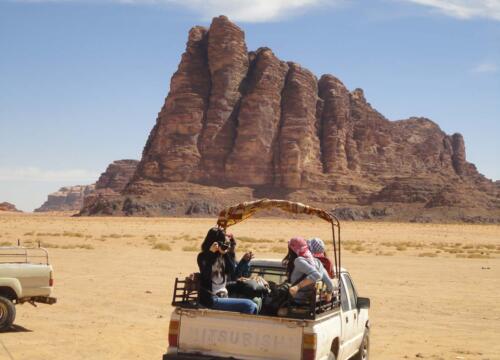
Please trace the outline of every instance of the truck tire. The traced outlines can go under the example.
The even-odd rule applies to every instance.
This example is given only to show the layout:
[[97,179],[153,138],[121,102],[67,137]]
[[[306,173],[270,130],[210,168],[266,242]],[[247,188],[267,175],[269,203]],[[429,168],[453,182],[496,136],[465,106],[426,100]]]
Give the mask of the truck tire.
[[0,296],[0,331],[6,330],[7,329],[11,327],[15,319],[16,314],[16,310],[14,304],[8,299],[4,297]]
[[369,330],[370,329],[366,328],[364,334],[360,347],[357,354],[351,359],[354,360],[369,360],[369,348],[370,344],[369,335]]

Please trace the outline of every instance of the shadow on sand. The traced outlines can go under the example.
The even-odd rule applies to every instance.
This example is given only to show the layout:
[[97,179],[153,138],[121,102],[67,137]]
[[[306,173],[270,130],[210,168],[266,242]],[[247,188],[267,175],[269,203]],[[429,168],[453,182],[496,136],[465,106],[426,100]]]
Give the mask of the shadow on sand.
[[7,333],[24,332],[31,332],[34,330],[31,330],[19,325],[13,325],[9,328],[4,330],[0,330],[0,333]]

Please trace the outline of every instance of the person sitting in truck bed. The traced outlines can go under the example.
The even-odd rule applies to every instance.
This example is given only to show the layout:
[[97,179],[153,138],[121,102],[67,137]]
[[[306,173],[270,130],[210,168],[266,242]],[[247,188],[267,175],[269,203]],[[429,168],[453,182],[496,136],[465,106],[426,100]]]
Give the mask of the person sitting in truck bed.
[[328,257],[327,257],[325,249],[325,245],[322,239],[316,237],[306,241],[309,249],[314,257],[316,258],[322,263],[330,278],[334,277],[333,267],[332,263]]
[[206,307],[218,310],[241,312],[242,313],[253,314],[257,314],[257,306],[252,300],[240,298],[229,298],[226,284],[230,281],[234,281],[242,275],[243,269],[248,268],[248,264],[254,254],[250,253],[246,253],[242,258],[240,262],[236,263],[234,251],[235,241],[231,242],[222,229],[218,228],[212,228],[208,232],[204,241],[201,247],[202,251],[198,254],[197,261],[200,273],[200,287],[199,291],[200,303]]
[[296,303],[300,305],[308,303],[315,292],[315,283],[321,280],[327,286],[327,301],[331,301],[331,294],[333,290],[333,284],[321,262],[312,255],[308,247],[306,240],[300,237],[296,237],[289,240],[288,245],[288,255],[282,260],[286,267],[288,280],[292,285],[288,291]]

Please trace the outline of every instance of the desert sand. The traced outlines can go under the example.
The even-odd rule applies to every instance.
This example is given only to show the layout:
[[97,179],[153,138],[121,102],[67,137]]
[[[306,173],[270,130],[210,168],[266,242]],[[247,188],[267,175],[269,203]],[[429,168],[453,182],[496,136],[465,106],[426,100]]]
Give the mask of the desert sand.
[[[13,359],[149,359],[160,359],[167,346],[167,336],[173,283],[176,276],[184,276],[196,270],[196,252],[208,228],[216,223],[214,219],[160,218],[73,218],[66,215],[41,215],[0,213],[0,243],[7,244],[20,240],[24,245],[35,244],[39,241],[50,250],[50,259],[55,271],[55,292],[59,302],[54,306],[40,305],[37,309],[27,304],[18,307],[15,331],[0,334],[0,359],[9,359],[8,351]],[[369,222],[342,222],[343,253],[342,263],[353,275],[359,295],[371,297],[371,355],[373,360],[390,360],[418,358],[433,359],[500,359],[500,302],[500,226],[491,225],[379,223]],[[317,220],[266,219],[250,220],[231,229],[239,241],[240,252],[251,247],[262,258],[282,258],[286,249],[286,239],[294,235],[319,236],[326,240],[331,236],[327,224]]]

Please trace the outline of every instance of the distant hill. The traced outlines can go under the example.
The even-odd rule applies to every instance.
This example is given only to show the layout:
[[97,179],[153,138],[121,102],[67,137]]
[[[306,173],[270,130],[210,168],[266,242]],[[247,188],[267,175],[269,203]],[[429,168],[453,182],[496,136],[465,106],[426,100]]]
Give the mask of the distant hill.
[[0,204],[0,211],[16,212],[20,212],[22,211],[18,210],[14,204],[7,202],[3,202],[1,203]]
[[79,185],[63,187],[57,191],[48,195],[47,200],[38,208],[33,211],[37,212],[66,211],[77,211],[81,209],[84,197],[88,195],[94,191],[95,185]]
[[47,201],[34,211],[36,212],[63,211],[80,211],[84,203],[85,199],[101,193],[119,194],[123,190],[133,175],[135,171],[138,161],[126,159],[127,160],[118,160],[111,163],[101,175],[95,184],[89,185],[81,185],[62,187],[58,191],[48,195]]

